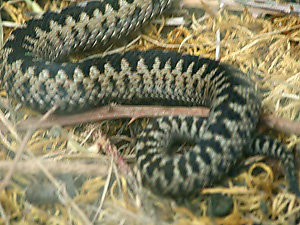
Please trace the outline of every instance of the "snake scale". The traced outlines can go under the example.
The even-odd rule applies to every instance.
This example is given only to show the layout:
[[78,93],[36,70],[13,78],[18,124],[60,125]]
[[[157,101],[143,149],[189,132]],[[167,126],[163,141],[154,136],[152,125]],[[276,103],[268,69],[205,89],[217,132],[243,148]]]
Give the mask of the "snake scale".
[[[255,133],[261,106],[261,100],[253,82],[240,71],[229,65],[205,58],[174,52],[167,52],[155,50],[143,51],[132,50],[123,53],[85,59],[78,62],[67,61],[69,55],[105,45],[111,40],[119,39],[140,27],[144,23],[160,13],[171,4],[173,0],[102,0],[87,2],[67,7],[60,10],[45,13],[28,21],[12,32],[0,53],[0,68],[2,85],[10,97],[18,100],[30,107],[44,113],[56,104],[58,113],[65,113],[77,111],[114,102],[122,104],[157,104],[179,106],[210,106],[210,112],[207,120],[198,117],[178,116],[164,117],[153,119],[141,134],[136,144],[136,152],[137,165],[144,183],[158,193],[173,196],[183,196],[195,193],[202,188],[213,185],[228,173],[231,168],[244,157],[260,154],[280,159],[284,165],[291,190],[299,196],[293,155],[277,140]],[[189,150],[179,154],[175,143],[181,139],[190,141],[194,144],[188,146]]]

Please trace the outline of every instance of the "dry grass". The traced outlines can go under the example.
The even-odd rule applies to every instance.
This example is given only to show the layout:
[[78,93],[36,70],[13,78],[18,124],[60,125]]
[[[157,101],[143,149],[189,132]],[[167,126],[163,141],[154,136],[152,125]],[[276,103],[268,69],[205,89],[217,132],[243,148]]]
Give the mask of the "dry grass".
[[[10,132],[0,134],[0,160],[7,162],[0,167],[5,187],[0,193],[0,224],[91,224],[95,222],[102,224],[249,224],[262,221],[266,224],[293,224],[295,218],[300,216],[300,206],[293,194],[287,192],[286,184],[281,167],[272,161],[267,163],[257,162],[234,178],[226,179],[222,186],[202,190],[205,194],[222,192],[234,198],[234,210],[228,217],[211,219],[207,214],[207,197],[203,196],[190,202],[188,207],[177,204],[173,200],[157,196],[141,186],[139,180],[135,178],[131,168],[135,133],[145,126],[146,121],[130,121],[126,120],[106,121],[91,124],[47,129],[31,130],[25,133],[15,130],[15,125],[28,117],[32,117],[33,113],[23,108],[18,111],[18,106],[7,101],[5,92],[1,92],[4,107],[11,108],[0,117]],[[300,98],[300,44],[300,19],[295,16],[289,15],[264,19],[256,19],[245,12],[238,16],[224,10],[205,18],[193,18],[192,27],[186,28],[181,26],[173,28],[167,35],[162,35],[163,25],[149,25],[146,37],[141,39],[132,47],[140,49],[161,48],[167,50],[178,50],[192,54],[215,58],[218,28],[221,34],[220,47],[220,59],[238,67],[256,81],[258,88],[263,90],[263,101],[264,111],[290,120],[299,120]],[[25,21],[33,10],[26,3],[22,2],[2,2],[3,15],[9,14],[12,23],[4,23],[4,40],[11,30],[7,25],[14,27]],[[292,149],[298,146],[299,139],[295,134],[287,135],[277,134],[278,138],[284,142]],[[49,10],[67,6],[67,1],[45,1],[43,8]],[[28,190],[34,193],[30,198],[24,195]],[[19,155],[20,159],[14,163],[14,154]],[[263,171],[257,175],[254,170],[259,168]],[[7,176],[6,170],[13,172],[11,176]],[[99,171],[94,169],[99,164]],[[64,176],[59,172],[65,172]]]

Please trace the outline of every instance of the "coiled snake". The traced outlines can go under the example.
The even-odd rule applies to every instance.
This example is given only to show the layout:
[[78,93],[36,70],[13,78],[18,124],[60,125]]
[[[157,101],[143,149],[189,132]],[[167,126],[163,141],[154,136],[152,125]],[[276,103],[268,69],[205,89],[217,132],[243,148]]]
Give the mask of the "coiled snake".
[[[0,53],[0,68],[2,85],[10,97],[19,100],[34,109],[44,112],[56,104],[58,107],[57,111],[66,113],[115,102],[123,104],[155,104],[193,106],[205,105],[211,107],[208,119],[183,116],[164,117],[153,120],[142,133],[136,144],[137,165],[141,173],[143,181],[159,193],[175,196],[188,195],[213,184],[225,175],[237,161],[246,156],[260,154],[279,158],[286,167],[287,175],[292,191],[299,195],[293,156],[283,145],[276,140],[254,133],[260,113],[261,101],[252,81],[238,70],[228,65],[213,60],[175,52],[151,51],[132,51],[74,62],[67,62],[68,55],[107,44],[111,39],[118,39],[137,29],[144,23],[170,6],[171,0],[102,0],[83,3],[52,12],[47,12],[39,17],[30,20],[12,32]],[[189,150],[181,154],[175,153],[174,143],[179,139],[189,140],[194,143]]]

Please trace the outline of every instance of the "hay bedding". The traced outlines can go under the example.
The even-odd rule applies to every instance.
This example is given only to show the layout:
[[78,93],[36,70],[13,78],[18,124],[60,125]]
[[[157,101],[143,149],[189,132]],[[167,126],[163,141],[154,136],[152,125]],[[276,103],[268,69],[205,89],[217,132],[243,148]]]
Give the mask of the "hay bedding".
[[[264,224],[299,224],[300,207],[294,195],[288,192],[282,169],[278,162],[257,157],[247,160],[245,164],[255,161],[253,165],[245,167],[238,175],[224,180],[222,185],[203,190],[201,196],[186,203],[180,203],[154,195],[140,185],[131,172],[134,138],[145,125],[148,120],[110,120],[89,124],[22,132],[14,130],[14,125],[28,117],[32,117],[34,113],[22,108],[16,103],[10,103],[6,98],[5,93],[1,92],[4,114],[0,115],[1,120],[10,132],[0,132],[1,149],[0,153],[1,161],[0,169],[2,181],[1,187],[6,186],[0,193],[0,224],[68,224],[91,224],[95,222],[102,224]],[[220,59],[238,67],[246,73],[252,74],[264,96],[264,112],[273,114],[279,117],[299,121],[300,97],[300,19],[295,15],[286,15],[261,18],[254,18],[246,11],[236,14],[221,9],[216,13],[205,6],[209,16],[203,17],[189,17],[185,15],[183,19],[191,21],[191,26],[178,26],[164,27],[161,23],[149,25],[145,32],[147,36],[141,39],[132,47],[141,49],[160,48],[171,50],[178,50],[192,54],[214,58],[216,53],[217,33],[220,28]],[[36,5],[29,2],[2,2],[2,13],[4,40],[12,29],[40,10],[51,10],[68,5],[68,1],[43,1]],[[233,198],[233,210],[228,216],[216,218],[208,215],[209,209],[209,194],[222,193]],[[292,148],[297,149],[299,138],[294,134],[287,135],[271,133]],[[5,181],[9,168],[13,168],[16,172]],[[21,156],[17,164],[12,163],[14,156]],[[267,129],[262,128],[263,132],[271,132]]]

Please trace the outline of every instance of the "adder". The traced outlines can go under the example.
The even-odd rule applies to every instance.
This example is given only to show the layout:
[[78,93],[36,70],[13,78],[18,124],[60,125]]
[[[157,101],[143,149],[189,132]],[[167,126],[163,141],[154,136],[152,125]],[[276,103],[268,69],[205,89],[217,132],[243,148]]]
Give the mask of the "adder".
[[[134,50],[105,56],[85,59],[78,62],[68,62],[69,55],[84,52],[89,49],[104,46],[112,39],[119,39],[136,30],[143,24],[164,11],[172,2],[171,0],[101,0],[82,3],[44,14],[29,20],[11,33],[0,53],[0,72],[2,85],[9,97],[15,99],[36,110],[45,112],[56,104],[58,113],[69,113],[115,102],[122,104],[155,104],[183,106],[210,106],[210,111],[208,119],[185,116],[172,116],[153,119],[139,137],[136,144],[136,162],[144,183],[157,192],[172,196],[184,196],[197,192],[202,188],[213,185],[228,173],[231,168],[245,157],[260,154],[279,158],[285,167],[291,190],[299,196],[298,183],[295,170],[295,161],[291,152],[277,140],[255,133],[261,108],[261,99],[252,80],[240,71],[227,64],[206,58],[176,52],[155,50],[141,51]],[[185,153],[177,153],[176,141],[182,139],[193,143]]]

